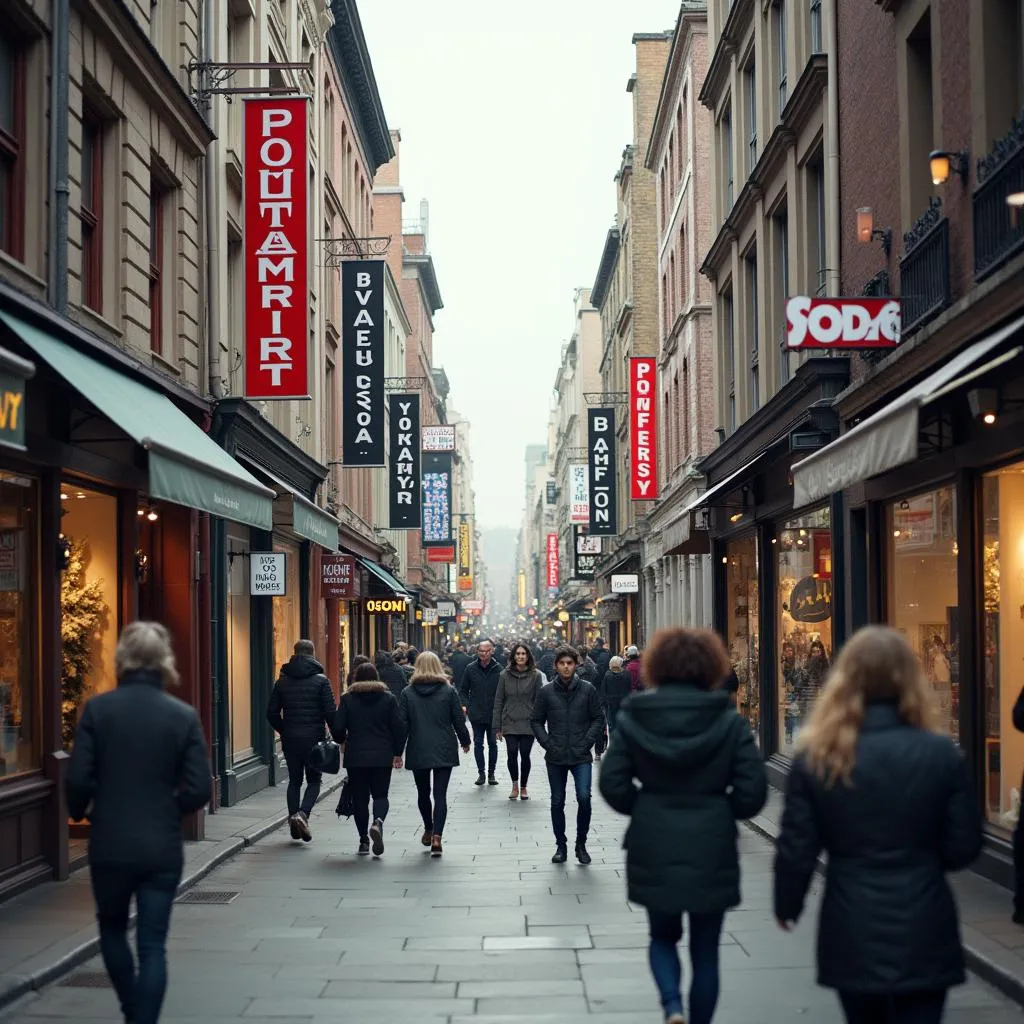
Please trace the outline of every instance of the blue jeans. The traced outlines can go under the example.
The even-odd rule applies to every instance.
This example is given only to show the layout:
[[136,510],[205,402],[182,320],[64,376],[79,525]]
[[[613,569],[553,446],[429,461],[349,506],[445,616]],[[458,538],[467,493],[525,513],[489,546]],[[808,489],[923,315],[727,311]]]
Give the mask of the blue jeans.
[[[715,913],[688,913],[690,928],[690,957],[693,976],[689,992],[690,1016],[686,1019],[692,1024],[711,1024],[719,994],[719,943],[725,912]],[[683,935],[682,914],[648,909],[650,935],[649,962],[666,1018],[676,1012],[682,1014],[682,999],[681,992],[682,970],[677,947]]]
[[491,723],[473,723],[474,751],[477,768],[480,775],[485,774],[484,745],[484,740],[486,736],[488,747],[487,772],[490,776],[495,774],[498,758],[497,743]]
[[584,843],[588,835],[592,813],[591,796],[593,767],[591,763],[586,763],[570,766],[547,763],[547,771],[551,795],[551,821],[557,845],[567,846],[565,807],[567,784],[570,772],[574,780],[577,804],[576,843]]
[[[130,866],[94,865],[91,869],[92,888],[96,899],[101,951],[105,966],[119,1000],[124,1019],[135,1024],[154,1024],[158,1021],[167,983],[166,942],[172,906],[180,879],[181,871],[134,871]],[[136,898],[137,916],[136,940],[138,956],[138,971],[126,936],[132,895]]]

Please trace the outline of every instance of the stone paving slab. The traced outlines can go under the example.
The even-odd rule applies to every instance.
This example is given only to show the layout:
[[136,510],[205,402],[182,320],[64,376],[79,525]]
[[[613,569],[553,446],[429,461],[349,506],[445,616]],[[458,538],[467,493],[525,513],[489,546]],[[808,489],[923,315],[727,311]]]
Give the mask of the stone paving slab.
[[[662,1018],[646,961],[645,913],[626,903],[621,841],[624,823],[596,799],[591,867],[550,865],[552,846],[543,776],[534,787],[535,800],[512,805],[499,790],[475,788],[467,766],[453,780],[444,858],[432,860],[420,845],[414,791],[408,773],[396,773],[382,859],[358,858],[353,825],[320,812],[311,845],[293,843],[282,829],[224,861],[204,887],[241,891],[227,906],[176,905],[169,944],[170,985],[163,1024],[335,1024],[339,1021],[409,1024],[654,1024]],[[805,920],[790,936],[779,932],[771,916],[771,843],[751,830],[741,830],[744,904],[728,915],[721,945],[723,992],[715,1024],[769,1024],[798,1020],[834,1024],[842,1021],[835,995],[815,985],[814,946],[820,879],[815,881]],[[118,1019],[112,990],[53,986],[28,994],[0,1014],[0,1024],[88,1023]],[[974,977],[951,997],[949,1024],[1024,1024],[1020,1008]],[[83,969],[103,971],[98,957]]]

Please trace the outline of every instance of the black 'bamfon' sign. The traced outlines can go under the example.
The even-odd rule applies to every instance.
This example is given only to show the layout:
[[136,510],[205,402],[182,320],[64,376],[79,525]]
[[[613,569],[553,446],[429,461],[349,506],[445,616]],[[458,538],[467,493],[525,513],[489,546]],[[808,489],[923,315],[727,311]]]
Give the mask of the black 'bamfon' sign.
[[389,528],[400,530],[421,528],[420,416],[420,394],[407,394],[389,394],[390,465],[388,470],[389,480]]
[[347,466],[385,466],[384,305],[384,261],[359,260],[342,263],[342,354],[343,371],[342,394],[343,464]]
[[595,536],[613,536],[617,534],[617,482],[615,416],[615,408],[589,408],[588,413],[589,479],[590,485],[590,514],[589,533]]

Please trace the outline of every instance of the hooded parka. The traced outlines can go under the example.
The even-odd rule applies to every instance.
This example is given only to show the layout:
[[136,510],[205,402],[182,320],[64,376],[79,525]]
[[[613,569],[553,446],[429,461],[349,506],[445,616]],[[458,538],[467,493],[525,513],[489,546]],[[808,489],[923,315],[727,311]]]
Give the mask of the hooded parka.
[[720,913],[741,903],[736,819],[750,818],[762,808],[768,795],[765,769],[748,724],[737,714],[725,692],[678,684],[636,694],[623,703],[599,779],[600,792],[613,809],[632,818],[626,833],[628,896],[632,902],[662,912]]
[[294,655],[282,668],[268,703],[267,720],[274,730],[280,734],[283,745],[312,746],[324,738],[326,725],[333,724],[336,707],[330,682],[323,673],[323,666],[314,658],[304,655]]
[[459,763],[458,746],[469,746],[471,741],[457,690],[444,678],[419,677],[403,690],[399,700],[399,713],[407,739],[405,753],[405,767],[410,770],[456,767]]
[[534,703],[542,685],[542,677],[538,669],[528,669],[522,672],[512,668],[507,668],[501,672],[495,698],[492,725],[495,732],[500,732],[504,735],[533,736],[530,720]]
[[363,680],[353,684],[341,698],[332,731],[335,742],[345,744],[345,767],[390,767],[395,756],[400,755],[404,746],[405,736],[397,700],[386,684],[378,680]]

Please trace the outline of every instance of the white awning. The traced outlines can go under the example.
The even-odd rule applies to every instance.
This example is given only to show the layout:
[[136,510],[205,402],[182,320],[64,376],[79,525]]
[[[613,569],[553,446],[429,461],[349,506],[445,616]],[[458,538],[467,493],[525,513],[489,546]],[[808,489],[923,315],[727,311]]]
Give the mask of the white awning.
[[1020,355],[1024,348],[1017,347],[982,364],[983,360],[1024,326],[1024,316],[962,351],[929,376],[828,445],[793,466],[794,508],[800,508],[814,503],[855,483],[871,478],[918,458],[919,409],[950,391]]

